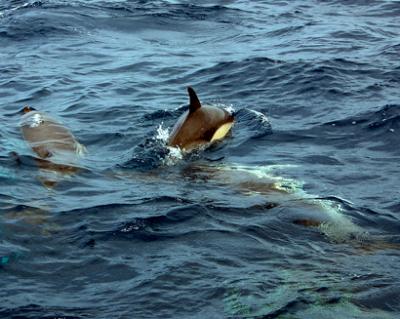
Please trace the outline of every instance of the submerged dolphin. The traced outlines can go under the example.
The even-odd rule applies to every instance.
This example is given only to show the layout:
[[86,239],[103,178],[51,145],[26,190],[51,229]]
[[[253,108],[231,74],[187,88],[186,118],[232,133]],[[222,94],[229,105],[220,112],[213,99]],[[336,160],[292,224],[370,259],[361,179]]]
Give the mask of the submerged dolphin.
[[186,151],[190,151],[196,148],[224,138],[230,130],[234,121],[234,116],[225,110],[214,106],[202,106],[193,88],[188,87],[188,91],[190,100],[189,106],[189,110],[184,113],[178,120],[173,129],[169,137],[168,144],[170,146],[178,147]]
[[[35,109],[27,106],[20,112],[23,113],[20,126],[23,137],[31,147],[33,151],[37,154],[36,162],[41,169],[58,173],[69,174],[74,173],[80,169],[77,166],[78,159],[85,151],[85,147],[79,143],[70,131],[60,123],[46,114],[35,110]],[[47,179],[42,182],[47,186],[53,186],[57,181]]]

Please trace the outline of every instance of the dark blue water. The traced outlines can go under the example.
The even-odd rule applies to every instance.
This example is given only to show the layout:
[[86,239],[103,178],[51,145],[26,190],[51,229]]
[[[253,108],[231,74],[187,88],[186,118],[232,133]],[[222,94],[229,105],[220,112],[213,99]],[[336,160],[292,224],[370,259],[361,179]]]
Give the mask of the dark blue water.
[[[233,1],[168,1],[0,0],[0,318],[398,318],[400,314],[400,219],[399,184],[400,164],[400,3],[396,1]],[[89,150],[81,163],[82,170],[72,176],[58,176],[57,186],[47,189],[40,180],[43,173],[35,164],[33,152],[22,138],[17,111],[28,104],[61,120]],[[230,136],[213,148],[181,157],[165,146],[165,135],[187,106],[186,86],[193,85],[202,101],[234,109],[237,121]],[[303,226],[308,218],[322,223]],[[280,185],[281,191],[271,190],[272,185]]]

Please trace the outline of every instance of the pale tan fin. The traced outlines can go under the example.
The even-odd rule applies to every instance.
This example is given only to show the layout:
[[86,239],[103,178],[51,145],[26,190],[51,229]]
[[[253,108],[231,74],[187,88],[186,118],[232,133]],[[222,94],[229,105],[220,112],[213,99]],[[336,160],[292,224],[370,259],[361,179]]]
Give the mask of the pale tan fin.
[[224,124],[217,129],[213,135],[210,142],[213,142],[224,138],[230,130],[233,124],[233,122],[229,122]]

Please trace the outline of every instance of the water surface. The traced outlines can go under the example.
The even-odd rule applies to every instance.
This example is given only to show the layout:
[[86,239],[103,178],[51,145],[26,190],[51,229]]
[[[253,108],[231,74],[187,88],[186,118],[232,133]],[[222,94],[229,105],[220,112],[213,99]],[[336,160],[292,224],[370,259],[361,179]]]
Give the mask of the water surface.
[[[161,1],[3,0],[0,4],[0,256],[0,317],[14,318],[398,318],[400,310],[399,234],[400,84],[400,3],[396,1],[240,1]],[[88,149],[80,174],[59,177],[59,183],[51,189],[44,187],[32,153],[20,134],[18,111],[27,104],[60,119]],[[165,147],[165,134],[187,106],[186,86],[193,85],[202,101],[234,109],[237,121],[229,138],[208,150],[180,158]],[[294,222],[311,217],[333,227],[306,227]],[[268,185],[280,182],[287,191],[270,191]],[[310,198],[319,198],[319,205],[309,204]],[[22,160],[18,163],[11,153],[16,152]]]

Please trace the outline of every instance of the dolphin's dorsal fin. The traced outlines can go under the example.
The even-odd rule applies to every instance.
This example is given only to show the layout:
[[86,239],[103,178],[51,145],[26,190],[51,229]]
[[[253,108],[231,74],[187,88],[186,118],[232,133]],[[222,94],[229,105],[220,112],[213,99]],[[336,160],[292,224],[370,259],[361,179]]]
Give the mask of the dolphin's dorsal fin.
[[32,111],[36,111],[36,109],[32,107],[28,106],[24,106],[24,108],[19,111],[19,113],[24,114],[25,114]]
[[201,104],[197,96],[197,95],[192,87],[189,87],[187,88],[190,100],[189,107],[189,112],[191,113],[195,111],[201,107]]

